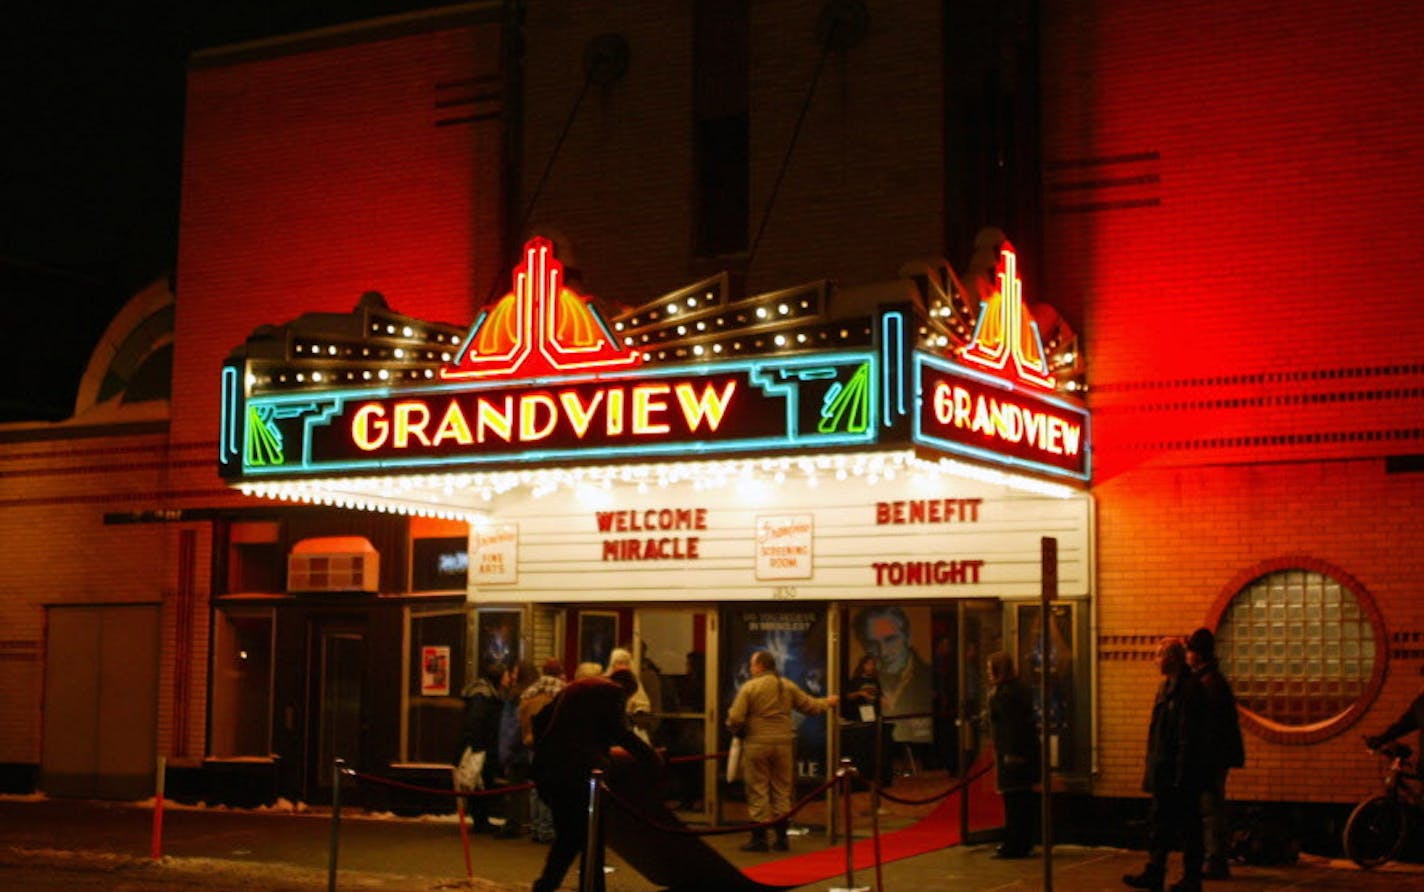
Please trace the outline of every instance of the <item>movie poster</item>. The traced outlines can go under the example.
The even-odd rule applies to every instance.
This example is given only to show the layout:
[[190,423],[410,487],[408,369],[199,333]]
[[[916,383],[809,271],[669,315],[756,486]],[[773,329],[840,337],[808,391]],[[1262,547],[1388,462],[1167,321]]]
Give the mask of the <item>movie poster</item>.
[[[741,685],[750,678],[749,659],[754,652],[765,649],[775,656],[781,674],[814,697],[825,697],[831,692],[827,672],[826,615],[824,609],[799,607],[754,606],[728,608],[724,613],[723,655],[719,691],[724,716]],[[828,776],[825,715],[809,717],[793,711],[792,718],[797,730],[795,759],[798,784],[819,782]]]
[[592,662],[606,668],[612,651],[616,646],[618,639],[618,614],[610,612],[581,611],[578,618],[578,658],[580,662]]
[[450,646],[423,646],[421,650],[421,696],[441,696],[450,696]]
[[520,659],[522,624],[522,614],[519,610],[497,609],[478,610],[478,648],[475,670],[477,674],[489,662],[498,662],[511,666]]
[[935,694],[935,678],[932,663],[932,610],[928,605],[904,606],[893,604],[872,604],[850,611],[851,634],[846,637],[850,651],[846,666],[852,670],[866,657],[874,658],[882,695],[881,709],[885,721],[893,724],[893,741],[909,743],[932,743]]

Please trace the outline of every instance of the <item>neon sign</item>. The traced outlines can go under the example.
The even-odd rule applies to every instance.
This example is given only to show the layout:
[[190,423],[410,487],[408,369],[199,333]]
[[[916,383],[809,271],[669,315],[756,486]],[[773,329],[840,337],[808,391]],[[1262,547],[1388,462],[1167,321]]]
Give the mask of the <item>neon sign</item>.
[[1001,248],[996,269],[997,286],[991,297],[983,303],[972,339],[958,354],[966,362],[996,372],[1004,372],[1012,360],[1014,374],[1021,381],[1051,390],[1055,389],[1056,383],[1049,369],[1037,324],[1027,312],[1022,295],[1022,283],[1017,274],[1015,251],[1006,240]]
[[868,445],[876,441],[878,411],[871,383],[878,357],[870,353],[841,353],[828,356],[769,357],[757,360],[612,373],[585,379],[556,378],[251,396],[246,404],[242,474],[252,476],[425,467],[481,466],[563,460],[740,452]]
[[642,354],[620,347],[595,307],[564,285],[564,266],[554,255],[554,247],[548,239],[537,237],[525,244],[523,261],[513,271],[514,290],[496,302],[493,308],[479,317],[452,363],[439,371],[443,380],[532,377],[558,373],[635,367],[641,364]]
[[[656,300],[615,319],[627,344],[640,343],[650,354],[620,342],[590,301],[568,287],[551,241],[535,237],[512,274],[512,289],[479,315],[462,340],[458,328],[405,321],[381,304],[382,317],[361,318],[361,342],[325,334],[287,343],[285,352],[236,357],[223,368],[219,451],[222,474],[230,478],[288,478],[331,474],[525,467],[532,465],[855,448],[905,442],[1056,477],[1088,480],[1087,412],[1041,389],[1055,385],[1037,329],[1024,303],[1013,250],[1006,243],[999,255],[996,291],[983,303],[972,341],[948,358],[912,350],[904,304],[887,304],[868,318],[828,320],[821,308],[762,294],[725,307],[708,291]],[[729,359],[704,359],[725,346]],[[441,339],[460,348],[445,354]],[[410,360],[423,350],[427,366]]]
[[1088,414],[1084,408],[1056,397],[1023,391],[1002,379],[952,364],[925,354],[916,354],[915,373],[920,402],[914,423],[914,441],[973,458],[1056,476],[1089,479]]

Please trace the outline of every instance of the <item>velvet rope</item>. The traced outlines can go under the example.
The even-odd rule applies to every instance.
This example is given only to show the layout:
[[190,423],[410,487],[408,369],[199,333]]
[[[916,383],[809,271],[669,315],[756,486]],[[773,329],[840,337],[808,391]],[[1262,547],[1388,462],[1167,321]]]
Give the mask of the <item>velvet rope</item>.
[[729,751],[722,751],[717,753],[688,755],[669,757],[665,760],[667,764],[675,764],[718,759],[729,755]]
[[877,783],[876,786],[880,797],[902,805],[925,805],[939,801],[981,777],[988,772],[992,765],[987,765],[974,773],[956,782],[945,790],[923,799],[915,799],[898,797],[886,792]]
[[835,776],[826,781],[794,804],[786,815],[766,822],[707,828],[673,827],[649,820],[635,806],[605,784],[600,782],[600,789],[609,796],[610,801],[617,805],[626,813],[655,830],[676,835],[697,836],[713,836],[740,833],[773,827],[786,822],[794,815],[823,794],[834,785],[841,782],[846,775],[839,771]]
[[533,789],[535,785],[531,782],[527,782],[508,786],[469,791],[457,791],[452,789],[434,788],[417,785],[378,776],[362,773],[350,768],[341,768],[342,773],[357,779],[395,788],[428,794],[458,797],[480,798]]

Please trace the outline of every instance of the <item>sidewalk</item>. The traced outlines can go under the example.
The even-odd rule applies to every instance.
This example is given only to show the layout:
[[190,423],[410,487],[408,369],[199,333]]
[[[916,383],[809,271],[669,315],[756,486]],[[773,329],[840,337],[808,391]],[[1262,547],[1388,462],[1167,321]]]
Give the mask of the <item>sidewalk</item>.
[[[262,889],[284,892],[327,888],[331,824],[329,812],[238,811],[221,809],[169,809],[165,814],[163,860],[150,861],[152,809],[129,804],[0,796],[0,889],[55,890],[83,889],[152,892],[182,888],[211,892]],[[459,832],[453,819],[372,817],[343,813],[339,836],[337,888],[402,892],[467,889],[483,892],[524,892],[539,870],[546,848],[525,839],[471,838],[473,884],[467,882]],[[1043,889],[1045,873],[1041,858],[1005,862],[991,858],[992,845],[950,848],[883,865],[881,892],[981,892]],[[1224,892],[1273,889],[1366,891],[1424,888],[1424,867],[1400,864],[1367,873],[1346,862],[1303,856],[1299,864],[1279,867],[1235,867],[1232,880],[1207,885]],[[1115,849],[1057,845],[1053,850],[1052,883],[1059,890],[1122,890],[1120,875],[1140,869],[1142,853]],[[610,854],[608,892],[654,892],[655,888]],[[708,838],[732,862],[744,868],[775,856],[737,852],[744,838],[740,834]],[[824,837],[794,837],[793,852],[824,845]],[[799,887],[803,890],[825,890],[846,885],[844,876]],[[856,885],[876,888],[874,870],[856,874]],[[571,871],[565,887],[573,890],[577,876]]]

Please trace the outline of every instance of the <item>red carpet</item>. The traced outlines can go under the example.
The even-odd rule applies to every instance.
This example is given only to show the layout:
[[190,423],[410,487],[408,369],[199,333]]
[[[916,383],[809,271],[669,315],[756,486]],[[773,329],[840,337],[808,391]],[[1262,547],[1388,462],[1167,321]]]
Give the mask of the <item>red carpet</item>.
[[[962,790],[951,794],[941,801],[935,810],[911,826],[880,835],[880,855],[882,864],[951,846],[960,842],[960,800]],[[845,874],[845,845],[841,844],[816,851],[754,866],[744,871],[748,878],[767,885],[788,887],[808,884]],[[969,829],[973,831],[1003,826],[1002,800],[994,791],[994,779],[992,770],[969,783]],[[852,846],[856,874],[875,869],[874,839],[858,839]],[[868,832],[868,822],[856,826],[857,835]]]

